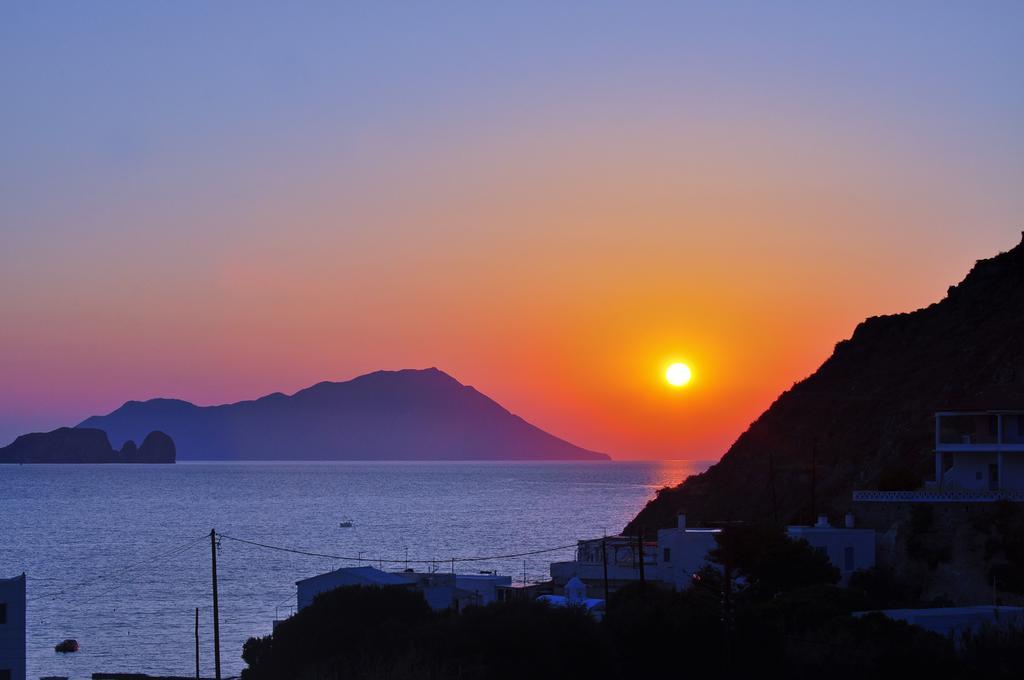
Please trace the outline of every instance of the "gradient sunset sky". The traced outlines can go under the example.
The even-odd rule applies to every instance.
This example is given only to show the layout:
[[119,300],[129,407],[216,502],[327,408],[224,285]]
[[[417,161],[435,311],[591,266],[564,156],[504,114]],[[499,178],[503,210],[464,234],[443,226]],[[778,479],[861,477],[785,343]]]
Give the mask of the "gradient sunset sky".
[[[169,395],[208,405],[348,378],[373,370],[437,366],[555,435],[620,458],[716,458],[779,392],[813,371],[865,316],[911,310],[939,299],[976,261],[1017,244],[1024,217],[1024,3],[475,3],[33,2],[0,4],[0,445],[25,432],[72,424],[131,400]],[[689,362],[696,377],[686,389],[669,389],[662,374],[671,359]]]

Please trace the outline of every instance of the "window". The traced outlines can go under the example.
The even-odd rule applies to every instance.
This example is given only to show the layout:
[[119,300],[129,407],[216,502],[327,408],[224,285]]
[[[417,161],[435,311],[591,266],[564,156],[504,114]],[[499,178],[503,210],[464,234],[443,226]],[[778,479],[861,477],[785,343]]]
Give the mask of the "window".
[[852,571],[854,568],[854,546],[848,546],[844,548],[844,571]]
[[[7,603],[0,603],[0,625],[6,624],[7,616]],[[0,680],[4,680],[1,674],[0,676]]]
[[670,562],[670,548],[664,548],[663,551],[663,556],[662,561],[666,563]]
[[11,670],[7,669],[0,669],[0,680],[11,680],[12,676]]

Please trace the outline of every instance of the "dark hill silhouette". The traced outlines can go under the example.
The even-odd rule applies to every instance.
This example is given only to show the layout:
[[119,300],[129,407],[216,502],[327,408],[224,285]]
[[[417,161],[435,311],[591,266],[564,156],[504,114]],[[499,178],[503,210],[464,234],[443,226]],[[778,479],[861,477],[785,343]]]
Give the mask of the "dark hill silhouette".
[[204,407],[171,398],[128,402],[107,416],[90,417],[79,426],[104,429],[115,442],[138,437],[140,433],[158,428],[174,437],[179,459],[292,460],[603,460],[607,455],[588,451],[551,435],[517,417],[486,396],[437,369],[380,371],[343,382],[322,382],[289,396],[277,392],[252,401]]
[[159,431],[152,431],[145,438],[142,445],[137,447],[133,440],[126,441],[119,452],[112,447],[106,434],[101,430],[90,428],[70,428],[64,427],[45,433],[33,433],[20,436],[11,444],[0,449],[0,463],[36,464],[47,463],[175,463],[175,446],[171,438]]
[[779,521],[809,521],[812,517],[812,465],[815,511],[839,514],[849,508],[853,488],[910,487],[932,477],[934,412],[946,409],[1024,408],[1024,240],[1012,250],[978,262],[960,285],[952,286],[943,300],[915,312],[869,318],[858,326],[850,339],[837,343],[833,355],[812,375],[783,393],[736,441],[717,465],[673,488],[660,492],[626,529],[674,526],[676,513],[684,511],[693,519],[707,521],[742,520],[777,517]]

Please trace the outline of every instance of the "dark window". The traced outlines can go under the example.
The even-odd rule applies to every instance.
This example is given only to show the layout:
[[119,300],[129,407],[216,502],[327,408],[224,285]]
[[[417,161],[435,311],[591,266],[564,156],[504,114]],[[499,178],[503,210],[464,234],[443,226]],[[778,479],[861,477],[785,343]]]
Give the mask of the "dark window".
[[0,669],[0,680],[11,680],[12,676],[11,670],[7,669]]
[[844,550],[844,571],[852,571],[854,568],[854,546],[847,546]]
[[[0,625],[6,624],[7,614],[7,603],[0,603]],[[0,680],[4,680],[1,674],[0,676]]]
[[670,562],[670,548],[664,548],[663,551],[663,562]]

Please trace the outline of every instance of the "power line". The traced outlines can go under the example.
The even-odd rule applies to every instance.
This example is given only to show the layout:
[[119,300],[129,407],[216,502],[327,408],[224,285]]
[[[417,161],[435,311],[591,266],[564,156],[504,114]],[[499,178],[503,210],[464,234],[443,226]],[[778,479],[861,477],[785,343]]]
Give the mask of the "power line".
[[263,543],[234,537],[224,534],[217,534],[220,538],[262,548],[306,556],[362,563],[367,562],[375,562],[389,564],[401,564],[405,563],[422,564],[435,564],[439,562],[450,562],[459,563],[511,559],[543,554],[577,547],[576,544],[565,545],[511,554],[450,558],[442,560],[434,559],[377,559],[321,553]]
[[208,536],[204,535],[187,543],[153,555],[121,568],[108,572],[87,580],[66,586],[54,591],[29,598],[30,602],[59,596],[64,594],[70,589],[77,589],[124,573],[159,559],[164,559],[171,557],[192,547],[201,541],[205,540]]
[[[120,588],[125,584],[133,584],[137,583],[142,574],[134,575],[123,583],[119,583],[110,588],[106,588],[100,592],[81,600],[77,600],[76,603],[81,604],[93,601],[102,597]],[[176,558],[195,546],[199,541],[194,541],[162,556],[161,560],[170,560]],[[200,541],[205,540],[204,536]]]

